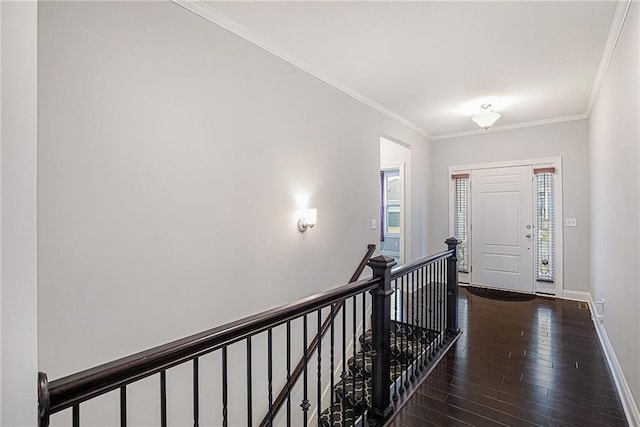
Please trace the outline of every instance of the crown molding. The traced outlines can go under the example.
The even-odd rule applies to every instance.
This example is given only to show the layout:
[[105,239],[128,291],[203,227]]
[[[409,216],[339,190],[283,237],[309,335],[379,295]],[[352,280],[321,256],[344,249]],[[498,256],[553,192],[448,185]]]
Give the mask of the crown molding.
[[446,134],[438,135],[431,138],[432,141],[437,141],[460,137],[478,135],[512,130],[560,123],[588,119],[588,116],[585,112],[580,114],[562,116],[539,120],[524,122],[492,127],[486,130],[480,129],[469,131]]
[[431,140],[432,136],[425,130],[398,114],[390,110],[369,98],[352,90],[336,81],[316,71],[299,59],[272,44],[265,39],[243,27],[221,12],[208,3],[200,0],[171,0],[176,4],[192,12],[234,34],[246,40],[260,48],[285,61],[369,107],[388,117],[406,127]]
[[614,15],[604,50],[592,89],[586,112],[587,117],[590,116],[598,97],[619,40],[632,0],[619,0]]
[[604,81],[627,16],[632,0],[618,0],[608,37],[592,89],[586,111],[584,113],[492,127],[487,130],[482,129],[438,135],[432,135],[427,131],[399,114],[392,111],[371,99],[316,71],[299,59],[272,44],[265,39],[245,28],[215,8],[208,2],[200,0],[172,0],[172,2],[201,17],[242,38],[338,90],[406,127],[433,141],[437,141],[460,137],[512,130],[558,123],[588,119],[590,116]]

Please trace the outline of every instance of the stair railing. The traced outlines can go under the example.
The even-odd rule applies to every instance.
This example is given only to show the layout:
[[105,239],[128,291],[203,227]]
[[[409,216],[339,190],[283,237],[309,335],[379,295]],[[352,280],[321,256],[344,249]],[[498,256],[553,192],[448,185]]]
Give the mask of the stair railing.
[[[272,413],[267,413],[260,423],[260,427],[265,427],[269,425],[270,420],[276,416],[287,400],[287,395],[297,382],[303,373],[305,359],[301,358],[274,401]],[[344,300],[333,305],[329,314],[316,334],[307,348],[306,354],[311,357],[318,347],[318,345],[325,336],[335,319],[339,314],[344,305]],[[362,274],[376,248],[376,244],[368,244],[367,251],[350,279],[348,283],[352,283],[358,280]]]
[[[362,393],[358,408],[371,425],[383,425],[393,413],[392,396],[396,397],[400,387],[415,381],[420,370],[432,363],[447,341],[458,334],[456,310],[457,304],[457,240],[447,239],[448,250],[393,270],[394,260],[384,256],[373,257],[367,264],[373,271],[373,277],[330,290],[154,348],[49,382],[45,373],[38,373],[39,426],[48,427],[51,414],[70,409],[72,426],[80,426],[80,409],[84,402],[113,391],[119,394],[120,426],[127,427],[127,385],[158,374],[160,389],[160,426],[168,426],[167,371],[180,365],[191,363],[193,375],[193,426],[200,425],[199,361],[206,355],[216,352],[220,357],[221,404],[215,425],[252,425],[254,397],[258,395],[253,386],[252,339],[261,334],[266,335],[267,386],[260,393],[269,415],[268,425],[273,426],[274,328],[286,328],[286,379],[291,380],[292,325],[301,326],[303,361],[303,380],[298,391],[302,398],[299,411],[292,412],[292,389],[288,386],[286,425],[309,425],[311,409],[317,414],[318,424],[335,426],[333,406],[336,401],[333,391],[335,366],[334,353],[342,354],[342,399],[346,398],[346,338],[349,333],[353,341],[352,350],[354,367],[357,355],[361,359],[364,372],[367,358],[371,360],[371,402],[364,398],[366,387],[364,374],[358,378],[354,372],[351,379],[352,397],[356,402],[356,383],[360,382]],[[246,414],[233,420],[229,412],[229,395],[236,396],[229,389],[228,350],[232,345],[234,353],[240,347],[246,351]],[[335,312],[335,304],[343,303],[342,322],[330,321],[331,338],[322,351],[322,338],[318,340],[317,361],[313,361],[307,351],[309,324],[322,328],[322,310]],[[323,417],[323,380],[330,381],[332,392],[327,423]],[[372,318],[370,338],[365,334],[367,293],[371,293]],[[359,312],[363,323],[360,350],[356,348],[356,321]],[[323,355],[330,354],[329,380],[322,372]],[[337,334],[343,345],[334,343],[334,322],[341,327]],[[397,373],[398,366],[405,369],[392,383],[391,374]],[[312,376],[316,377],[315,390],[309,385]],[[355,425],[354,415],[347,425]],[[234,381],[231,385],[236,387],[242,381]],[[313,362],[317,370],[312,374]],[[347,321],[348,307],[351,320]],[[235,380],[241,375],[233,373]]]

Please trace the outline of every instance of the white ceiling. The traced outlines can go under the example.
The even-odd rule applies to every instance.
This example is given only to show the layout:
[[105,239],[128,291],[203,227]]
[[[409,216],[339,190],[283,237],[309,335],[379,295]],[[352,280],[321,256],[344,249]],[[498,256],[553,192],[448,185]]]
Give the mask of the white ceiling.
[[436,139],[480,129],[470,120],[471,112],[460,111],[464,103],[491,95],[502,97],[509,104],[497,110],[503,114],[496,127],[539,121],[560,120],[585,116],[617,5],[614,1],[525,2],[320,2],[215,2],[207,3],[228,19],[226,27],[236,27],[235,32],[249,34],[254,42],[267,46],[309,71],[402,117]]

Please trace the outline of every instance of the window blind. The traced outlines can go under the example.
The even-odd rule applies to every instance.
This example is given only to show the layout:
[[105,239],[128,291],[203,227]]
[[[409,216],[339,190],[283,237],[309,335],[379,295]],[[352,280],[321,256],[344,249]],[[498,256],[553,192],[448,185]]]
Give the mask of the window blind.
[[535,170],[536,204],[535,232],[536,240],[536,280],[553,282],[555,270],[554,260],[555,248],[555,231],[554,226],[555,222],[554,211],[554,175],[555,169],[549,168]]
[[452,175],[454,186],[454,201],[453,205],[454,212],[453,219],[454,237],[460,241],[458,248],[458,268],[460,272],[469,272],[468,253],[468,228],[469,184],[469,174]]

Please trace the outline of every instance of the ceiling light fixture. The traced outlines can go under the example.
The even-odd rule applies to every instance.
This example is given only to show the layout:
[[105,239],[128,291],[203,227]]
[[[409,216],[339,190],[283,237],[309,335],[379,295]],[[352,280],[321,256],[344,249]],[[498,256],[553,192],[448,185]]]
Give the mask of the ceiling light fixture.
[[485,130],[492,126],[501,116],[501,114],[493,111],[491,104],[484,104],[480,106],[484,111],[472,117],[472,121]]

